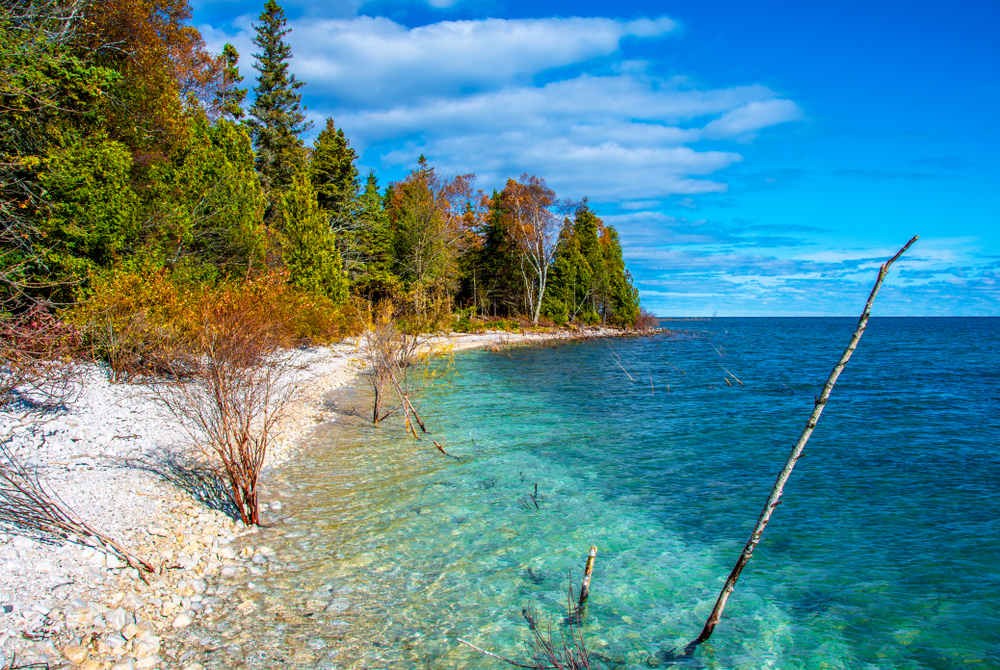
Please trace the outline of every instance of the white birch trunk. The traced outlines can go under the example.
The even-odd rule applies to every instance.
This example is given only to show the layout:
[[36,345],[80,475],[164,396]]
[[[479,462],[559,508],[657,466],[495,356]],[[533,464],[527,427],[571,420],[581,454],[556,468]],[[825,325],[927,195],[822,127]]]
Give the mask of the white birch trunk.
[[779,504],[784,486],[814,429],[837,380],[856,348],[858,343],[866,328],[874,300],[890,267],[920,236],[915,236],[894,256],[881,266],[878,276],[848,347],[831,373],[819,397],[815,400],[812,414],[786,462],[779,474],[755,527],[736,564],[729,576],[699,637],[687,646],[688,654],[699,644],[708,640],[719,622],[728,600],[743,569],[749,561],[775,508]]

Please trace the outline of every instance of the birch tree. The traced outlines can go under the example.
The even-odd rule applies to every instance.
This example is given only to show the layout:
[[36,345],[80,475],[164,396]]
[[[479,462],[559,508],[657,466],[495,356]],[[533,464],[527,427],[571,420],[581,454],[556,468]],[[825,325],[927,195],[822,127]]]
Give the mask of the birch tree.
[[525,289],[526,302],[533,322],[537,325],[548,280],[548,273],[556,249],[560,225],[552,209],[556,204],[556,193],[548,187],[544,179],[525,173],[519,177],[519,181],[509,180],[503,192],[504,206],[511,220],[510,230],[516,242],[520,256],[520,269]]

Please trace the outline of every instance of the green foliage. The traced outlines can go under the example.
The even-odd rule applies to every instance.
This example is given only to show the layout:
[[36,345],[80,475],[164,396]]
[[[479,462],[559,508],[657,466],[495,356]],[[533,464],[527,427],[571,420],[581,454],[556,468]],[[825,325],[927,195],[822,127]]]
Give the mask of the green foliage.
[[51,150],[45,161],[39,181],[51,203],[41,224],[43,242],[46,248],[44,262],[49,272],[76,280],[82,280],[90,270],[109,266],[129,250],[139,236],[139,198],[130,186],[131,152],[122,144],[100,135],[92,138],[77,138],[63,146]]
[[463,283],[463,295],[475,308],[477,313],[484,316],[507,316],[519,314],[524,307],[523,288],[517,244],[510,231],[501,193],[494,191],[487,204],[481,224],[475,232],[481,243],[473,248],[463,259],[464,278]]
[[157,224],[156,236],[165,262],[172,267],[184,262],[217,267],[223,274],[245,274],[264,262],[265,235],[262,219],[265,207],[265,199],[255,173],[250,139],[244,127],[223,119],[210,125],[203,114],[195,114],[186,142],[172,153],[169,160],[162,161],[151,168],[148,207]]
[[607,225],[592,212],[585,202],[577,210],[573,220],[564,222],[553,263],[549,285],[543,304],[543,313],[558,324],[568,321],[577,321],[590,324],[599,322],[619,326],[633,326],[639,315],[639,295],[625,266],[617,230]]
[[423,312],[430,303],[446,295],[451,297],[457,285],[459,265],[458,258],[467,248],[469,241],[468,227],[465,218],[467,207],[472,197],[471,183],[475,175],[460,175],[450,179],[441,178],[421,154],[417,167],[403,180],[394,184],[386,197],[393,244],[394,270],[410,293],[416,312]]
[[355,162],[357,157],[342,129],[337,129],[332,118],[328,118],[325,127],[317,137],[311,154],[309,166],[309,175],[316,193],[319,206],[330,215],[331,221],[335,226],[344,226],[351,217],[358,197],[358,172]]
[[358,199],[353,231],[355,235],[357,260],[356,266],[349,271],[352,289],[358,294],[376,303],[395,297],[400,292],[400,279],[393,271],[393,239],[388,216],[384,208],[384,202],[380,194],[376,177],[373,170],[368,176],[364,189]]
[[287,193],[283,197],[279,212],[282,240],[282,254],[292,283],[310,293],[325,296],[338,303],[345,301],[348,293],[348,283],[343,271],[340,253],[336,250],[335,237],[324,213],[319,207],[307,173],[303,172],[296,177]]
[[248,123],[256,152],[256,166],[266,192],[279,191],[289,186],[295,176],[305,165],[305,153],[300,135],[312,126],[306,122],[300,94],[295,92],[306,83],[299,81],[289,71],[290,48],[282,38],[289,33],[283,9],[273,0],[268,0],[260,16],[253,42],[261,51],[255,54],[256,61],[254,67],[260,72],[254,89],[255,99],[249,111]]
[[45,246],[38,223],[49,201],[37,179],[52,146],[67,135],[75,137],[97,126],[104,113],[108,90],[114,87],[118,74],[112,70],[89,63],[74,52],[69,38],[62,29],[69,24],[54,5],[4,2],[0,10],[0,167],[0,303],[21,299],[26,287],[40,275],[53,276],[42,264],[39,257]]
[[631,327],[635,325],[640,313],[639,296],[638,291],[633,284],[631,275],[626,268],[617,231],[614,227],[608,226],[604,229],[601,239],[604,271],[608,284],[607,298],[604,307],[605,322],[622,327]]

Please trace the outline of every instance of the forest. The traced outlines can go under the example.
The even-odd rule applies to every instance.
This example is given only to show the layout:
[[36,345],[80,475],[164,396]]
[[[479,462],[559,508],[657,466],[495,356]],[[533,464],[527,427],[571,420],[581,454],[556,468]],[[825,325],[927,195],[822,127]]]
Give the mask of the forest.
[[305,142],[313,128],[301,99],[304,83],[291,74],[286,14],[274,0],[268,0],[255,24],[254,78],[248,82],[232,44],[213,55],[191,22],[187,0],[12,0],[0,12],[0,313],[7,324],[30,311],[37,320],[59,318],[92,340],[96,353],[106,358],[202,318],[206,304],[244,304],[285,322],[296,340],[323,341],[351,332],[364,307],[391,300],[401,317],[424,329],[473,327],[480,320],[517,319],[526,325],[603,324],[628,328],[639,318],[639,297],[624,263],[618,233],[583,202],[561,201],[541,177],[524,173],[488,194],[475,188],[475,174],[445,175],[422,157],[402,181],[380,185],[374,171],[360,175],[356,154],[342,128],[329,118],[310,146]]

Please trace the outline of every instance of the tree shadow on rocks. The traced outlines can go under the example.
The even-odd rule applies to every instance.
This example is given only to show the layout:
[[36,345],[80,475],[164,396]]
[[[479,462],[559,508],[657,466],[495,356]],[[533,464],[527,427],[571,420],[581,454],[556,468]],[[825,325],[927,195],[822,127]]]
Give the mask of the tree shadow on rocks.
[[232,519],[239,520],[241,516],[232,501],[228,481],[222,476],[211,465],[174,451],[165,451],[155,460],[128,460],[128,466],[154,474],[176,486],[210,509],[222,512]]

